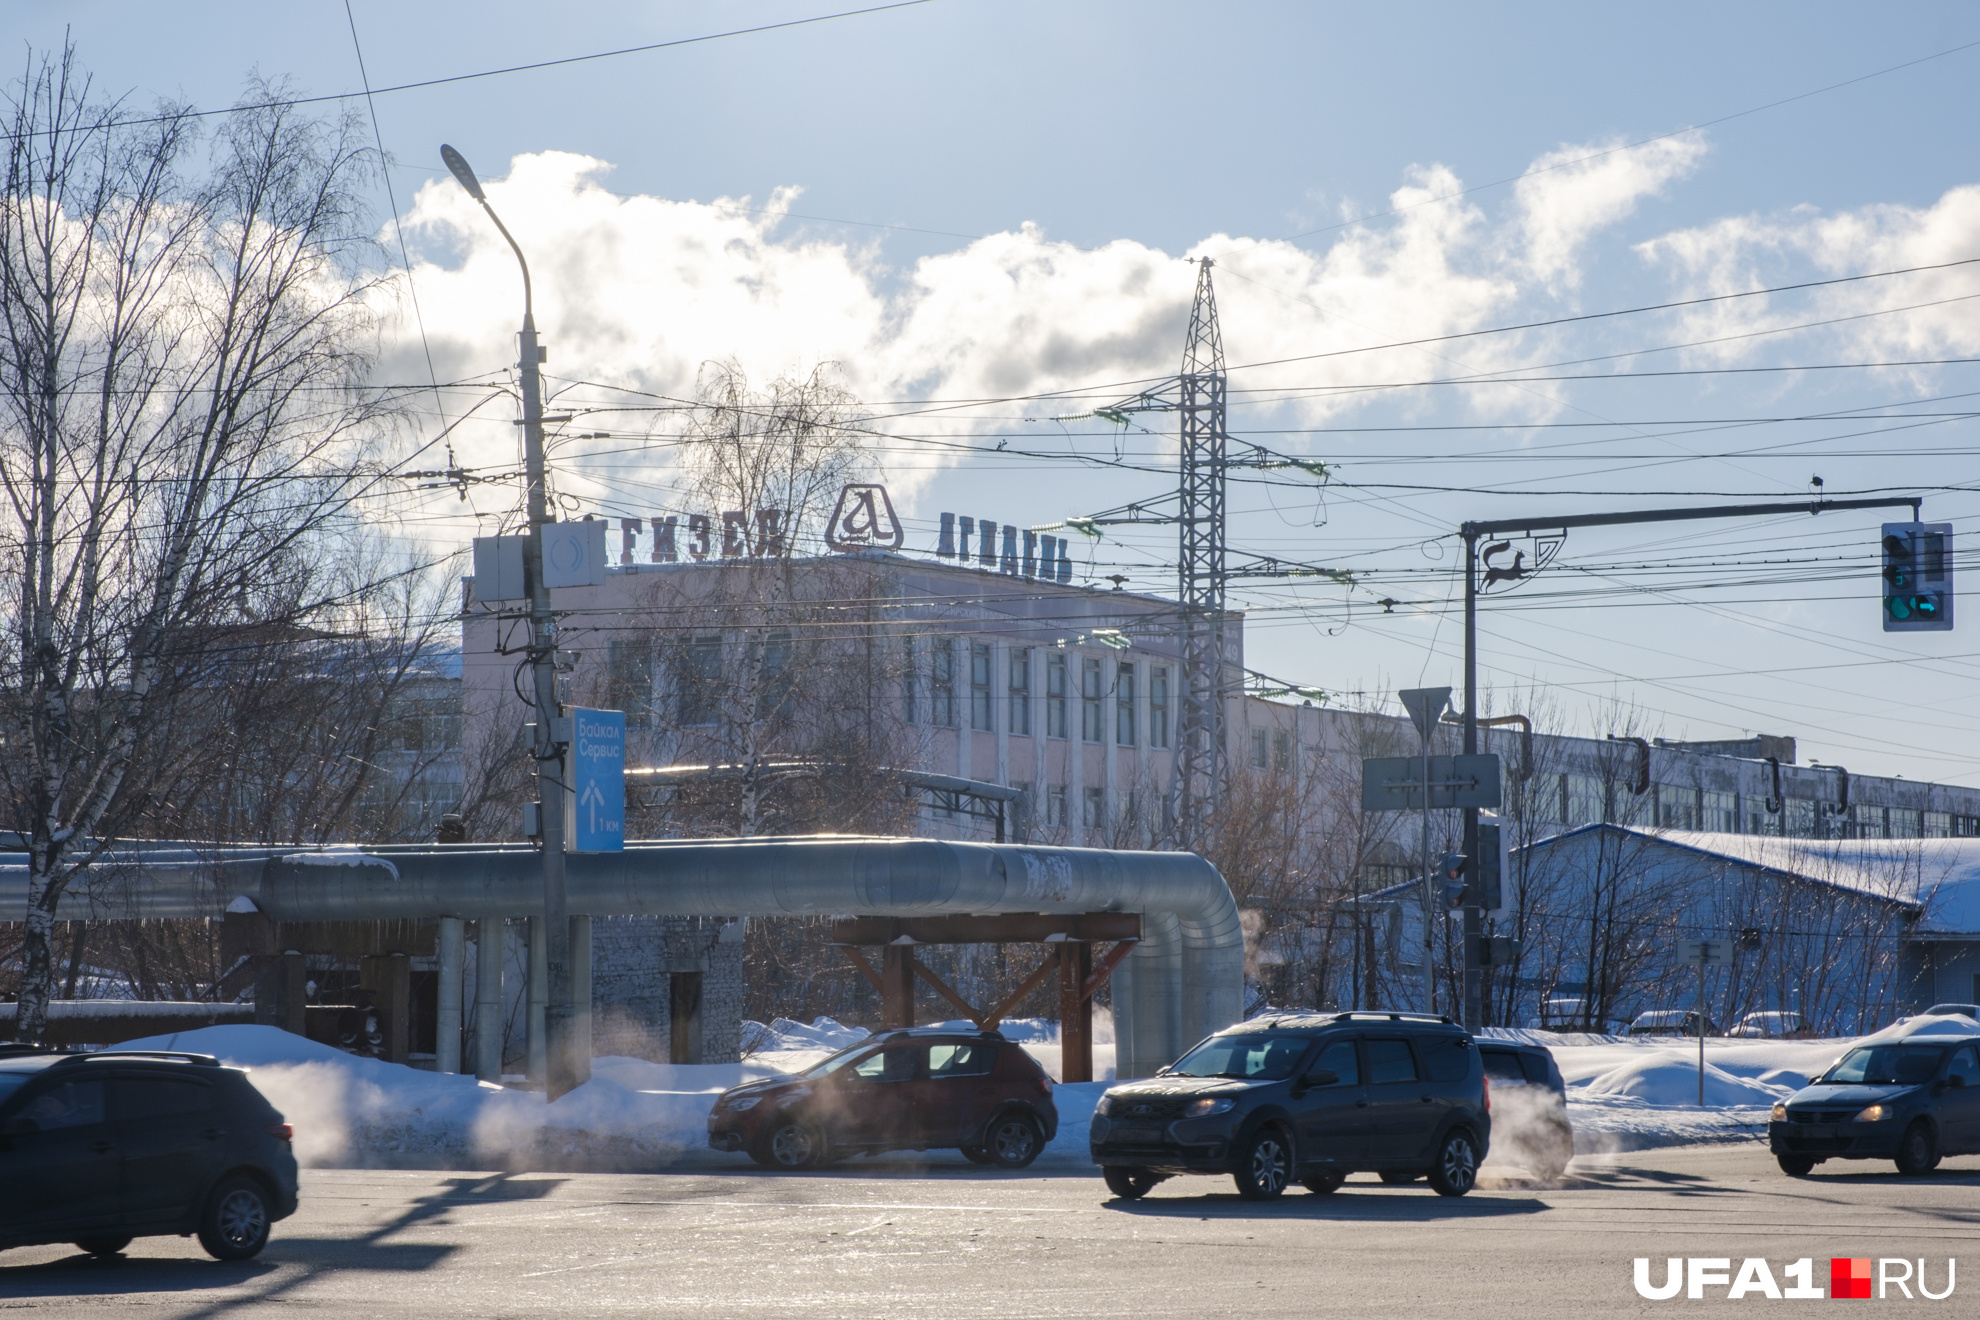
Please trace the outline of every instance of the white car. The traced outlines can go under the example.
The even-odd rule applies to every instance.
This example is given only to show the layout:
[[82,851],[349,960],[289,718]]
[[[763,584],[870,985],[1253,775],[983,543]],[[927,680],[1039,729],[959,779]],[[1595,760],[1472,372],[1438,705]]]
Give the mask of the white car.
[[1803,1034],[1802,1015],[1792,1012],[1762,1011],[1745,1014],[1727,1034],[1731,1037],[1752,1038],[1781,1038],[1794,1037]]

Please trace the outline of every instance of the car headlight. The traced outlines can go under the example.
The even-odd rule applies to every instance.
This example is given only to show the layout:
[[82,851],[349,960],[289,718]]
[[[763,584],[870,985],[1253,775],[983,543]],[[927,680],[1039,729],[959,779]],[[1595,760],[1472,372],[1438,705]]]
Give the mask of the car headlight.
[[1228,1112],[1235,1106],[1235,1099],[1231,1097],[1205,1097],[1192,1102],[1185,1111],[1185,1117],[1196,1118]]
[[1883,1121],[1892,1116],[1892,1110],[1884,1104],[1880,1103],[1867,1107],[1856,1114],[1853,1121],[1862,1122],[1876,1122]]
[[1788,1114],[1786,1102],[1777,1102],[1772,1108],[1770,1117],[1772,1122],[1787,1122]]
[[728,1107],[731,1112],[741,1112],[749,1110],[759,1104],[762,1096],[752,1095],[739,1098],[729,1103]]
[[1105,1116],[1111,1113],[1112,1097],[1107,1094],[1103,1094],[1096,1103],[1094,1110],[1096,1116]]

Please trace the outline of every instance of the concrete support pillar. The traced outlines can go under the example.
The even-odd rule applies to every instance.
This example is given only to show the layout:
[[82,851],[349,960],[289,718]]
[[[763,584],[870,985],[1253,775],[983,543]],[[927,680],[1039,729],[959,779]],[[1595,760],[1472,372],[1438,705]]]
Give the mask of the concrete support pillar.
[[912,944],[889,944],[884,947],[881,974],[883,993],[882,1015],[884,1025],[892,1029],[915,1026],[914,993],[916,976],[914,970],[914,953]]
[[571,960],[571,987],[573,1007],[573,1060],[575,1081],[579,1086],[590,1079],[593,1054],[593,1016],[591,916],[577,915],[569,917]]
[[502,985],[506,923],[501,917],[483,917],[477,923],[477,971],[475,1016],[476,1074],[480,1080],[500,1083],[502,1072],[504,1003]]
[[1092,1004],[1090,996],[1085,993],[1085,982],[1092,972],[1092,945],[1082,941],[1068,941],[1059,945],[1059,973],[1061,1040],[1061,1082],[1087,1082],[1093,1080],[1092,1047]]
[[527,1008],[527,1076],[531,1081],[544,1082],[547,1078],[548,1050],[547,1034],[548,972],[544,917],[529,917],[527,927],[528,949]]
[[461,1072],[464,964],[464,921],[458,917],[441,917],[438,923],[437,941],[438,981],[436,997],[436,1070],[443,1073]]

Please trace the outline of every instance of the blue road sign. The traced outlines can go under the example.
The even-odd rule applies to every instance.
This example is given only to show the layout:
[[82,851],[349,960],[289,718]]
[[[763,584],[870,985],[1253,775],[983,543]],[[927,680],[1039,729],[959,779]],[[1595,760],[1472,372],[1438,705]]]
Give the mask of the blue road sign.
[[573,709],[571,764],[573,768],[574,816],[571,847],[576,851],[621,851],[624,845],[624,816],[625,717],[623,712],[582,709]]

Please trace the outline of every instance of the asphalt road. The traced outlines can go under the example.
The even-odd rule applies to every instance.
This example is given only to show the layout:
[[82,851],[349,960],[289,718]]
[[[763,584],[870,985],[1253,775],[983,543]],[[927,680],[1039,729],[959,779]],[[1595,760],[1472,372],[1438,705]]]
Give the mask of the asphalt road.
[[[1824,1285],[1830,1256],[1928,1257],[1933,1289],[1980,1224],[1980,1159],[1953,1160],[1926,1180],[1900,1180],[1888,1165],[1829,1164],[1805,1181],[1785,1179],[1760,1147],[1695,1147],[1577,1160],[1566,1187],[1493,1186],[1456,1201],[1359,1177],[1328,1198],[1297,1191],[1264,1206],[1238,1201],[1226,1179],[1174,1179],[1141,1203],[1110,1202],[1098,1178],[1079,1170],[1001,1176],[961,1164],[860,1161],[811,1177],[752,1173],[653,1175],[307,1171],[301,1208],[256,1262],[215,1264],[188,1239],[140,1239],[121,1260],[98,1261],[56,1246],[0,1252],[0,1306],[75,1315],[196,1317],[276,1313],[385,1318],[579,1316],[611,1312],[738,1317],[1174,1317],[1631,1315],[1735,1306],[1718,1287],[1703,1302],[1641,1300],[1631,1283],[1634,1256],[1768,1257],[1772,1269],[1811,1256]],[[1980,1293],[1980,1274],[1949,1301],[1918,1306],[1947,1312]],[[1793,1312],[1813,1302],[1766,1302],[1767,1313]]]

